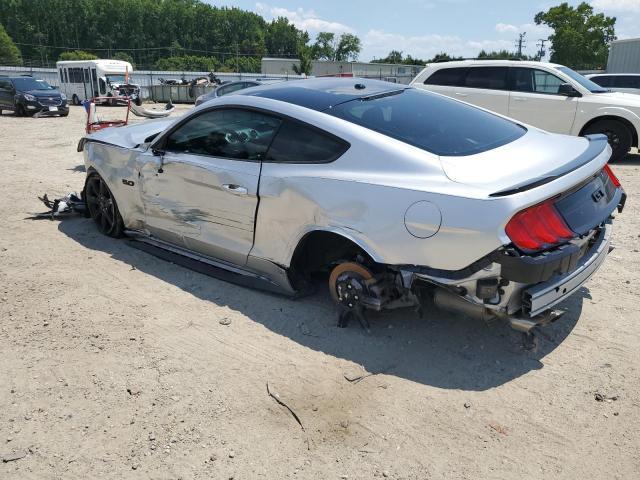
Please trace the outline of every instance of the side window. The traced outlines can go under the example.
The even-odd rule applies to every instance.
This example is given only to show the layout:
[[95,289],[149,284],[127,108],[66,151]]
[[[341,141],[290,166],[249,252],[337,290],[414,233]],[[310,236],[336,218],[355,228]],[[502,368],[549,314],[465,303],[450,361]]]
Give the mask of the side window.
[[465,68],[443,68],[436,71],[425,80],[424,84],[428,85],[451,86],[458,86],[462,85],[465,73],[469,69]]
[[0,79],[0,90],[9,90],[10,85],[8,81]]
[[294,163],[324,163],[333,161],[342,155],[349,147],[348,143],[329,134],[320,131],[314,128],[290,121],[284,121],[274,140],[267,154],[266,160],[271,162]]
[[59,70],[60,83],[64,83],[64,80],[63,71],[61,67]]
[[609,76],[595,76],[597,77],[592,77],[588,79],[599,85],[603,87],[611,87],[613,86],[615,77]]
[[518,67],[514,69],[513,80],[513,91],[547,94],[558,94],[559,88],[565,81],[550,73],[542,70]]
[[104,78],[100,77],[99,80],[100,94],[102,94],[102,95],[106,94],[106,83],[104,79]]
[[475,68],[470,68],[465,79],[463,87],[484,89],[507,90],[507,81],[508,67],[473,67]]
[[236,91],[240,90],[244,88],[244,84],[243,82],[239,82],[234,84],[220,87],[218,91],[218,95],[216,96],[223,96]]
[[239,109],[219,109],[206,112],[191,119],[176,130],[169,136],[165,147],[167,151],[242,160],[263,160],[267,150],[275,133],[282,122],[277,118],[257,112]]
[[64,71],[64,79],[65,83],[69,83],[68,73],[68,69],[66,68],[62,71]]
[[615,86],[619,88],[640,88],[640,76],[624,75],[616,77]]

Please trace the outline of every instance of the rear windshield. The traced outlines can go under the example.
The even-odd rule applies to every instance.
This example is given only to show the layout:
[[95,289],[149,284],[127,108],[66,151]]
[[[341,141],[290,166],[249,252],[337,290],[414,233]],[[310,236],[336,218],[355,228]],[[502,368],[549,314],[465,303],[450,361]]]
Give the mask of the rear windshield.
[[411,88],[383,95],[353,100],[338,105],[325,112],[441,156],[460,156],[478,153],[507,144],[523,136],[526,132],[525,128],[515,123],[466,104],[433,93]]

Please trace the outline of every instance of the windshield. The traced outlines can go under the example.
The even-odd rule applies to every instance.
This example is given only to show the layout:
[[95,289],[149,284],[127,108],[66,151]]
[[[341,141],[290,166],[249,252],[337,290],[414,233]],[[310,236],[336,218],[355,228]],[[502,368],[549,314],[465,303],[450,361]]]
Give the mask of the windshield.
[[593,93],[604,93],[608,92],[608,90],[593,82],[577,72],[567,67],[556,67],[556,69],[572,78],[575,81],[588,90]]
[[53,88],[45,81],[32,78],[28,77],[18,78],[13,79],[16,90],[22,91],[45,90],[52,90]]
[[438,155],[449,156],[458,156],[476,154],[512,142],[526,133],[526,129],[518,124],[472,106],[435,94],[411,88],[382,95],[347,101],[324,112],[386,135]]
[[126,83],[125,76],[123,75],[107,75],[106,77],[108,82],[111,83],[118,84],[122,84]]

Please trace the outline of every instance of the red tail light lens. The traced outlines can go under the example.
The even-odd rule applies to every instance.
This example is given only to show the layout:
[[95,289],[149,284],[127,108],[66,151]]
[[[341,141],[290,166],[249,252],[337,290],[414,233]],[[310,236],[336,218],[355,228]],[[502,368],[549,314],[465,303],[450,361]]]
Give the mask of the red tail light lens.
[[621,184],[619,180],[613,172],[611,168],[610,168],[608,164],[604,165],[604,170],[607,174],[611,181],[614,185],[616,187],[621,187]]
[[558,244],[575,236],[574,232],[570,229],[557,211],[552,201],[549,201],[530,207],[517,213],[508,223],[505,228],[506,232],[509,237],[518,248],[525,250],[538,250]]

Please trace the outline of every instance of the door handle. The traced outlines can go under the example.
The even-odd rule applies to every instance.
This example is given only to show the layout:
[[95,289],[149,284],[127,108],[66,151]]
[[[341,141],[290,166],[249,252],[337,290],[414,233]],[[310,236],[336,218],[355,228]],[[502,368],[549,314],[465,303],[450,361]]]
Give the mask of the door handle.
[[522,102],[526,101],[526,98],[522,97],[513,97],[514,102],[515,101],[519,101]]
[[455,92],[455,93],[456,96],[465,97],[469,95],[466,93],[459,92]]
[[247,188],[239,185],[231,184],[223,184],[222,186],[224,190],[237,195],[246,195],[249,193],[248,192]]

